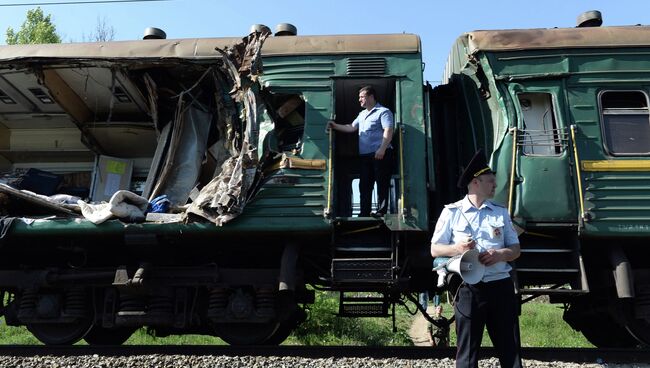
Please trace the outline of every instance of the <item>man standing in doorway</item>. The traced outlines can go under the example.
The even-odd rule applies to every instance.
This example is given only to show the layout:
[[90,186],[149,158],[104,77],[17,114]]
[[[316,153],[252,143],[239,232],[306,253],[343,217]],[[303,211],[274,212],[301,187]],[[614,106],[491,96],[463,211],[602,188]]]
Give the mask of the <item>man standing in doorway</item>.
[[478,354],[481,343],[484,327],[486,327],[502,368],[521,367],[518,313],[518,302],[514,290],[514,286],[509,274],[511,267],[508,262],[517,259],[520,254],[519,241],[507,210],[503,207],[488,200],[495,195],[496,181],[494,173],[487,164],[483,153],[480,149],[471,160],[458,181],[458,188],[467,187],[468,193],[462,200],[445,206],[437,222],[431,242],[431,253],[433,257],[452,257],[474,248],[480,251],[479,261],[486,266],[484,275],[481,281],[473,285],[461,284],[457,293],[454,308],[456,322],[457,342],[456,367],[478,367]]
[[372,192],[376,181],[377,185],[378,208],[372,215],[377,216],[384,216],[388,210],[388,197],[393,157],[393,150],[391,144],[394,127],[393,113],[387,108],[378,103],[375,96],[375,89],[371,86],[364,86],[359,91],[359,102],[363,109],[351,124],[338,124],[333,121],[328,121],[328,128],[347,133],[359,132],[359,151],[361,163],[359,188],[360,196],[360,217],[367,217],[371,215]]

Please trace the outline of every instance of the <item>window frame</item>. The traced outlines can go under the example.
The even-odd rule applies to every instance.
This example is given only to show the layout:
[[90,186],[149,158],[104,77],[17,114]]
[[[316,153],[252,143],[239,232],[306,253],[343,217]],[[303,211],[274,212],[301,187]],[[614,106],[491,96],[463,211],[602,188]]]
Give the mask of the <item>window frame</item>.
[[[625,157],[646,156],[650,156],[650,146],[648,152],[622,153],[614,152],[608,144],[610,140],[605,128],[605,110],[603,106],[603,100],[602,98],[605,93],[612,92],[618,93],[631,92],[638,92],[642,93],[646,101],[646,110],[648,118],[648,123],[650,126],[650,97],[646,89],[605,89],[598,92],[597,99],[598,109],[603,149],[606,154],[613,157]],[[631,110],[627,109],[619,108],[618,110]]]
[[520,97],[522,95],[546,95],[550,97],[549,100],[551,105],[552,117],[554,124],[557,133],[553,135],[552,141],[556,144],[552,147],[559,147],[559,151],[552,154],[534,153],[527,153],[525,150],[525,142],[517,143],[520,145],[521,155],[532,157],[561,157],[566,151],[566,144],[563,144],[562,137],[564,129],[559,118],[558,111],[559,103],[558,103],[556,94],[551,91],[525,90],[515,92],[515,99],[520,116],[518,120],[518,128],[525,132],[526,130],[523,124],[525,123],[524,112]]

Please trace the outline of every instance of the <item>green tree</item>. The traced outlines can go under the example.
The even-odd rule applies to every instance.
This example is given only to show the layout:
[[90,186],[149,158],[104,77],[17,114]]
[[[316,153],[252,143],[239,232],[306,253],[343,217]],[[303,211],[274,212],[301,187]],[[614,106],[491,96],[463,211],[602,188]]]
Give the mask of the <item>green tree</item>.
[[54,43],[61,43],[61,38],[56,32],[56,27],[51,20],[51,15],[45,15],[39,6],[35,9],[28,10],[26,19],[18,32],[15,32],[13,28],[9,27],[6,32],[6,43],[10,45],[19,44],[31,44]]

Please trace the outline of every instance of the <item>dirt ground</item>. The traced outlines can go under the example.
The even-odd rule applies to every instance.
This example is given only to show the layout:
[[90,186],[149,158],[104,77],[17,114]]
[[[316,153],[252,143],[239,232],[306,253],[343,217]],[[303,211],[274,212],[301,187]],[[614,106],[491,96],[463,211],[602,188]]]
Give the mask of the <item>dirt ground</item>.
[[[414,319],[412,324],[409,330],[409,335],[415,346],[430,346],[427,329],[428,323],[422,314],[423,313],[418,313]],[[429,315],[433,315],[434,310],[432,306],[429,306],[427,310]]]
[[[431,346],[429,340],[428,331],[428,327],[429,323],[419,311],[414,318],[409,331],[409,335],[412,341],[415,346]],[[432,317],[434,313],[434,307],[430,302],[427,309],[427,313]],[[443,308],[452,308],[448,304],[444,304]],[[450,313],[445,313],[447,318],[452,318],[448,314]],[[450,327],[450,330],[454,328],[453,323]]]

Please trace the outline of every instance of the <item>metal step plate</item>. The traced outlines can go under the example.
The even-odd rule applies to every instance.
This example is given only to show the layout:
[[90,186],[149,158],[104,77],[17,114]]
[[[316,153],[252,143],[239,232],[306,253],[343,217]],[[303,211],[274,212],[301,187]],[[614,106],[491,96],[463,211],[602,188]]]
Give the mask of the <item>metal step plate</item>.
[[338,282],[385,282],[392,281],[392,263],[391,259],[377,259],[370,258],[366,259],[332,259],[332,273],[333,281]]

